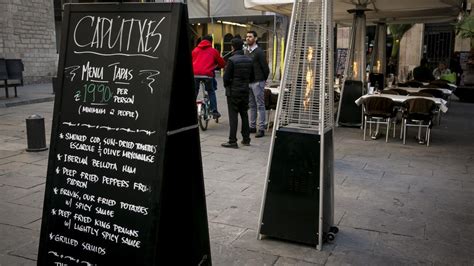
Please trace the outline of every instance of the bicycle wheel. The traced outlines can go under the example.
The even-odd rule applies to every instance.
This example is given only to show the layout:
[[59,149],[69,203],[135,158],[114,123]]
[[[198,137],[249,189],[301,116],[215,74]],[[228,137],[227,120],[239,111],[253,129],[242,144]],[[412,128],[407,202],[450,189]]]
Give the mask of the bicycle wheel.
[[202,104],[199,109],[198,112],[198,122],[201,129],[203,131],[207,130],[209,121],[208,116],[208,109],[206,104]]

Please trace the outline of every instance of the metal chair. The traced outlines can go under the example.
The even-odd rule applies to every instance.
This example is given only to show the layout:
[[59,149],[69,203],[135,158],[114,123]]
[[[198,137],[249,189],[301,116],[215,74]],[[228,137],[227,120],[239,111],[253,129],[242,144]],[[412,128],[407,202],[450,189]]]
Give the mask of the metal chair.
[[411,92],[407,95],[410,96],[428,97],[434,97],[433,95],[425,92]]
[[273,94],[270,89],[264,89],[264,93],[265,107],[267,115],[267,131],[271,130],[270,129],[271,123],[273,124],[275,122],[271,122],[270,124],[271,113],[272,115],[272,110],[276,110],[276,106],[278,101],[278,95]]
[[[16,82],[12,84],[11,84],[14,88],[15,93],[15,97],[19,97],[17,95],[17,87],[18,85],[23,86],[23,75],[24,67],[23,63],[21,59],[6,59],[6,64],[8,76],[8,80],[15,80]],[[6,88],[7,92],[6,95],[8,98],[8,84],[6,84]]]
[[382,90],[381,93],[382,94],[398,95],[400,94],[392,89],[384,89],[386,90]]
[[[444,96],[444,93],[440,90],[433,88],[426,88],[428,89],[423,89],[418,92],[423,93],[427,93],[432,95],[432,97],[444,99],[446,100]],[[435,113],[437,117],[437,124],[440,125],[441,121],[441,112],[437,109],[435,112]]]
[[436,86],[439,88],[443,88],[452,90],[451,86],[449,86],[449,82],[444,80],[440,80],[442,79],[438,80],[431,81],[429,85]]
[[428,93],[437,98],[439,98],[444,99],[444,95],[443,91],[439,90],[435,88],[425,88],[427,89],[423,89],[418,92],[424,93]]
[[409,87],[411,87],[418,88],[423,86],[423,83],[419,81],[415,80],[409,80],[411,81],[407,81],[405,84]]
[[405,89],[395,88],[391,88],[393,89],[389,89],[396,92],[400,95],[408,95],[408,91],[404,90]]
[[408,126],[418,127],[418,134],[417,139],[421,145],[424,143],[421,137],[421,130],[424,126],[426,128],[425,137],[426,143],[429,147],[430,137],[430,133],[432,126],[432,119],[436,108],[436,104],[434,101],[424,98],[412,98],[414,99],[409,99],[404,102],[405,108],[403,116],[402,124],[403,130],[403,144],[406,144],[406,131]]
[[[363,140],[366,140],[366,134],[367,124],[369,124],[369,133],[372,139],[376,139],[376,137],[379,131],[379,124],[386,124],[386,142],[388,142],[389,131],[392,120],[396,115],[396,113],[394,110],[395,105],[392,99],[385,97],[369,97],[364,99],[363,103],[364,121],[364,133]],[[376,124],[376,131],[373,137],[372,133],[372,124]],[[393,136],[395,137],[395,126],[394,124]]]
[[8,86],[7,79],[8,81],[8,76],[6,64],[6,60],[2,58],[0,58],[0,81],[3,81],[3,85],[5,88],[5,95],[7,99],[9,97]]

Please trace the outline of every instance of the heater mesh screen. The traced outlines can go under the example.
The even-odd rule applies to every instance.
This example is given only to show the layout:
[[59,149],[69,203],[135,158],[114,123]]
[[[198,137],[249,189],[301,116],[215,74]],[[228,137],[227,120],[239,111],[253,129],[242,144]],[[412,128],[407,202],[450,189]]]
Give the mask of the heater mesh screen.
[[332,128],[334,124],[333,75],[333,48],[332,37],[333,33],[332,18],[332,1],[322,0],[295,1],[296,10],[290,26],[290,33],[287,53],[285,61],[285,68],[281,86],[281,92],[282,96],[279,113],[279,127],[296,128],[303,128],[321,132],[328,128]]

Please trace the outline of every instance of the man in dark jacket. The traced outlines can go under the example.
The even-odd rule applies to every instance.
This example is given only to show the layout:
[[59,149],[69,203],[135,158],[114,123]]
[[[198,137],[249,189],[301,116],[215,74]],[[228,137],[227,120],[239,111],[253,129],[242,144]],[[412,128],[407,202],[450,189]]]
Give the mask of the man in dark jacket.
[[420,62],[420,66],[417,67],[413,69],[413,77],[416,81],[425,82],[430,82],[434,80],[434,77],[431,70],[428,67],[428,62],[426,58],[422,58]]
[[217,99],[215,93],[215,88],[213,83],[213,79],[215,75],[214,71],[216,67],[222,68],[225,66],[225,62],[218,51],[212,47],[212,43],[213,39],[211,35],[206,35],[196,48],[192,50],[193,71],[195,76],[205,76],[210,78],[195,78],[196,94],[197,96],[199,93],[199,84],[201,80],[205,82],[210,102],[210,108],[215,118],[221,117],[217,109]]
[[229,58],[223,79],[227,100],[230,129],[228,142],[222,144],[223,147],[232,148],[238,148],[237,139],[238,115],[240,114],[242,125],[241,133],[243,138],[241,143],[246,146],[250,145],[250,136],[248,115],[249,95],[249,84],[250,78],[253,72],[252,61],[250,57],[245,55],[242,49],[243,45],[243,40],[235,38],[231,40],[232,50],[232,56]]
[[[258,138],[264,136],[266,120],[264,93],[265,84],[270,72],[265,56],[264,52],[257,44],[257,33],[254,31],[248,31],[246,37],[248,54],[253,60],[253,68],[254,74],[250,81],[250,95],[249,99],[250,115],[250,129],[251,133],[257,133],[255,137]],[[257,114],[258,116],[258,126],[257,123]],[[257,130],[257,125],[258,127],[258,133]]]

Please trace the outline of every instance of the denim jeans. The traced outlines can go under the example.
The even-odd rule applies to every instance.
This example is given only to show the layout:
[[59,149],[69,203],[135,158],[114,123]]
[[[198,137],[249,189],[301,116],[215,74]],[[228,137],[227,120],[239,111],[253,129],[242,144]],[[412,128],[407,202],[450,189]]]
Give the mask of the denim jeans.
[[207,91],[210,102],[210,108],[211,112],[217,112],[217,101],[215,91],[217,84],[215,80],[215,78],[209,79],[199,78],[195,78],[195,85],[196,97],[199,95],[200,91],[200,87],[199,87],[201,79],[203,82],[204,80],[206,92]]
[[[266,119],[264,93],[265,81],[259,81],[249,84],[250,89],[249,102],[249,114],[250,112],[249,119],[249,124],[250,128],[258,128],[258,130],[265,130]],[[257,116],[258,118],[258,126],[257,123]]]

